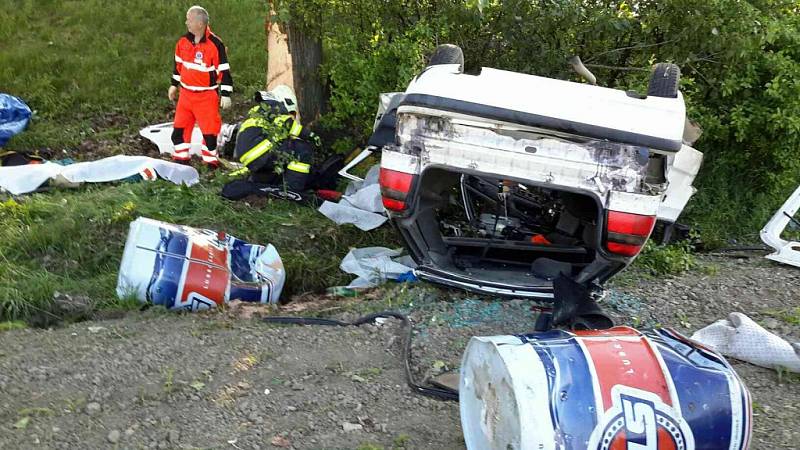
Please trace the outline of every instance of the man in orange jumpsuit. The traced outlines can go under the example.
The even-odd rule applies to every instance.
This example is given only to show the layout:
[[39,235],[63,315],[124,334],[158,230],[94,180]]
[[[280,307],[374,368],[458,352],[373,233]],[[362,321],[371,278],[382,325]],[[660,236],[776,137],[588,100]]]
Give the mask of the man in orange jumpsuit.
[[225,109],[230,107],[233,84],[225,47],[221,39],[210,31],[208,11],[199,6],[192,6],[186,13],[186,25],[188,32],[178,40],[175,50],[175,66],[168,94],[169,99],[174,102],[180,88],[173,126],[172,140],[174,144],[173,160],[179,162],[189,162],[190,156],[191,135],[196,122],[199,126],[203,137],[201,153],[203,163],[216,167],[218,164],[216,144],[221,125],[219,106]]

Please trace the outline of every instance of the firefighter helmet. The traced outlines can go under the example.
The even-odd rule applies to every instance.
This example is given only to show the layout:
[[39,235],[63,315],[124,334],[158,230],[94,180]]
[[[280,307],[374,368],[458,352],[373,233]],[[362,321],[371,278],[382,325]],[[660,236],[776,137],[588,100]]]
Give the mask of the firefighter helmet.
[[291,87],[282,84],[275,87],[271,92],[279,99],[283,102],[286,108],[289,113],[297,112],[297,100],[294,92]]

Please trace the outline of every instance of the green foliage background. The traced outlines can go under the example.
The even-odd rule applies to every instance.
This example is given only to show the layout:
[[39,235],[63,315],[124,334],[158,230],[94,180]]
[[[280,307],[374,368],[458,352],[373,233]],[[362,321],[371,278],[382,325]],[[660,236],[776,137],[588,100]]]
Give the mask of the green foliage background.
[[613,68],[591,67],[602,85],[645,92],[651,65],[656,62],[675,62],[683,72],[681,87],[691,116],[705,131],[696,147],[705,153],[705,163],[696,184],[699,190],[682,219],[695,225],[707,245],[722,245],[729,237],[757,240],[757,232],[800,180],[800,2],[780,0],[748,1],[716,0],[707,1],[671,0],[665,1],[407,0],[389,3],[365,0],[283,0],[278,14],[305,25],[323,38],[327,54],[322,70],[331,84],[330,112],[323,123],[348,135],[347,145],[363,141],[369,133],[378,92],[401,90],[425,64],[425,58],[438,43],[455,43],[463,48],[468,72],[485,66],[565,79],[576,79],[564,62],[569,55],[580,55],[585,63]]

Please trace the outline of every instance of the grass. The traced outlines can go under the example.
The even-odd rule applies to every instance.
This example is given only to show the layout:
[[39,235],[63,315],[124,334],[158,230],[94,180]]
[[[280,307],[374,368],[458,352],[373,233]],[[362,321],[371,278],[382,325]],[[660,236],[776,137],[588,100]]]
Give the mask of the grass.
[[410,442],[411,438],[409,435],[405,434],[401,434],[397,436],[396,436],[393,441],[393,447],[396,449],[404,449],[408,447]]
[[173,392],[174,388],[175,378],[174,380],[175,369],[171,367],[167,367],[163,373],[165,378],[163,384],[163,391],[168,394]]
[[800,307],[791,308],[780,310],[769,310],[764,313],[772,317],[782,321],[790,325],[800,326]]
[[23,329],[27,327],[26,322],[16,321],[4,321],[0,323],[0,332],[15,330]]
[[[108,2],[101,0],[3,0],[0,11],[0,76],[0,91],[21,97],[36,113],[28,131],[13,138],[8,145],[13,150],[62,149],[74,147],[85,140],[112,140],[125,136],[133,136],[138,129],[149,124],[171,120],[172,106],[166,96],[172,69],[175,42],[185,31],[185,11],[193,2],[170,0],[138,0],[134,2]],[[262,0],[208,0],[202,3],[210,12],[212,29],[226,42],[235,86],[234,103],[247,101],[255,90],[262,89],[265,82],[266,52],[264,33],[266,2]]]
[[370,443],[362,443],[362,444],[358,446],[356,450],[384,450],[384,447],[376,444]]
[[136,305],[129,299],[117,299],[115,292],[117,273],[130,222],[140,216],[176,223],[222,231],[254,243],[272,243],[281,255],[288,276],[283,298],[302,292],[319,292],[330,286],[346,283],[351,277],[339,270],[339,263],[350,248],[374,245],[399,245],[394,233],[387,227],[364,233],[350,225],[338,227],[312,208],[275,200],[258,209],[241,202],[230,202],[218,196],[224,177],[219,176],[192,187],[177,186],[165,181],[94,185],[72,190],[60,190],[0,201],[0,300],[0,320],[23,320],[49,309],[54,293],[89,296],[99,308],[130,308]]
[[633,262],[632,268],[644,270],[654,276],[674,275],[678,275],[696,267],[697,262],[692,252],[692,247],[691,243],[687,241],[683,241],[667,245],[659,245],[649,240],[642,252]]
[[778,367],[776,370],[777,380],[779,384],[793,384],[800,383],[800,373],[793,372],[786,368],[782,367]]
[[[38,315],[50,315],[54,293],[88,296],[98,308],[129,309],[138,306],[131,298],[117,299],[115,289],[118,269],[129,223],[140,216],[225,232],[253,243],[273,243],[282,257],[288,276],[284,298],[296,293],[320,291],[351,279],[337,267],[349,248],[376,244],[399,245],[389,228],[364,233],[351,226],[337,227],[311,208],[275,201],[258,208],[222,200],[219,194],[224,179],[205,173],[202,184],[188,189],[164,182],[87,186],[76,190],[41,193],[21,198],[0,197],[0,320],[27,320]],[[30,151],[48,148],[77,159],[98,157],[85,149],[102,147],[101,155],[140,151],[124,141],[135,137],[141,127],[171,119],[174,106],[166,98],[173,62],[172,55],[177,38],[185,32],[185,11],[193,2],[166,0],[139,0],[131,3],[96,0],[5,0],[0,11],[0,42],[14,43],[0,47],[0,90],[21,97],[36,112],[28,130],[9,141],[8,149]],[[234,110],[223,113],[223,120],[231,120],[246,107],[253,92],[265,85],[266,55],[264,25],[267,3],[263,0],[208,0],[202,5],[210,11],[212,28],[226,42],[235,85]]]

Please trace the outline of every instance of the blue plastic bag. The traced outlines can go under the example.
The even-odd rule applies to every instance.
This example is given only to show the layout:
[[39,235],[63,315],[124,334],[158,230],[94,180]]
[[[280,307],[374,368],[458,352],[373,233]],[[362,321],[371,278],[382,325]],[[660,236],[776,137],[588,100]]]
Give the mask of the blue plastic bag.
[[3,147],[11,137],[23,131],[27,126],[32,113],[30,108],[19,98],[6,94],[0,93],[0,147]]

